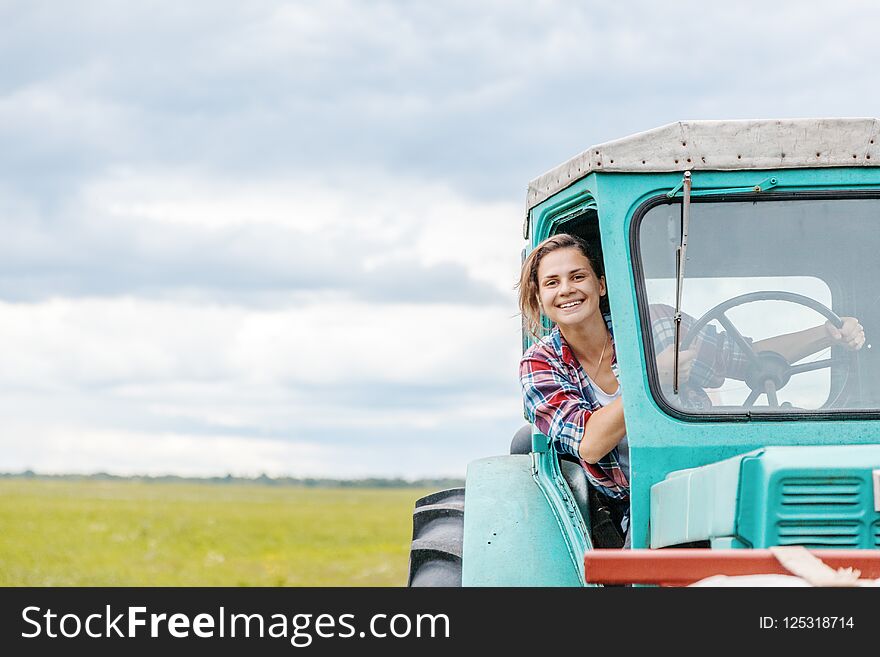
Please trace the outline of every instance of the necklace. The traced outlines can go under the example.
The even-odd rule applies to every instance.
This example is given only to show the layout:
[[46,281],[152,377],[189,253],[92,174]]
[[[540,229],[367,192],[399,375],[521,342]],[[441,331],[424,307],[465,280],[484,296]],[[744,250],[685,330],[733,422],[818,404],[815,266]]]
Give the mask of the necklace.
[[608,341],[608,333],[606,329],[605,340],[603,346],[600,357],[597,364],[593,376],[590,378],[595,381],[596,376],[597,376],[603,360]]

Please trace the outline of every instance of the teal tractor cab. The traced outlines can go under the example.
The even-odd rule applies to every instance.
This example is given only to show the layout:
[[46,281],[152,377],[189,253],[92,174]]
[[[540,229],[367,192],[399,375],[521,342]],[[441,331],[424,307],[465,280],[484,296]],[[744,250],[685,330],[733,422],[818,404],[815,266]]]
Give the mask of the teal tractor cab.
[[[595,146],[532,181],[528,186],[523,257],[542,240],[557,233],[578,234],[600,251],[606,275],[630,452],[632,548],[753,549],[797,544],[809,548],[880,549],[880,343],[880,241],[880,121],[873,119],[806,119],[794,120],[681,122]],[[594,549],[597,518],[590,510],[590,489],[580,465],[558,457],[546,436],[529,427],[514,443],[513,453],[480,459],[468,465],[465,488],[436,493],[416,502],[409,585],[520,586],[584,586],[584,554]],[[697,396],[661,381],[656,362],[660,341],[656,319],[657,309],[690,317],[691,330],[674,339],[679,354],[700,330],[737,342],[746,361],[739,376],[706,381]],[[845,317],[856,317],[865,329],[866,343],[858,352],[830,346],[791,362],[776,351],[756,349],[757,342],[827,323],[837,327]]]

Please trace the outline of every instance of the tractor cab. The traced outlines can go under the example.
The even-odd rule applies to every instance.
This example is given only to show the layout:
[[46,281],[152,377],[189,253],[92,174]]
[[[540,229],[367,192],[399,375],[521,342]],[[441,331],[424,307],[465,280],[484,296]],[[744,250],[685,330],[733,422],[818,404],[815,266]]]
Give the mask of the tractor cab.
[[[807,119],[778,121],[697,121],[676,123],[591,148],[529,183],[524,224],[525,254],[551,234],[575,233],[601,251],[610,302],[631,461],[631,536],[633,548],[705,547],[742,549],[789,545],[817,548],[880,549],[880,282],[880,122],[874,119]],[[596,547],[579,477],[553,453],[549,438],[532,429],[530,453],[484,458],[469,465],[463,505],[459,569],[463,585],[584,585],[583,555]],[[858,350],[831,343],[829,336],[849,320],[864,326],[865,342]],[[702,350],[686,377],[664,377],[657,362],[664,350],[679,362]],[[784,336],[804,336],[792,350]]]

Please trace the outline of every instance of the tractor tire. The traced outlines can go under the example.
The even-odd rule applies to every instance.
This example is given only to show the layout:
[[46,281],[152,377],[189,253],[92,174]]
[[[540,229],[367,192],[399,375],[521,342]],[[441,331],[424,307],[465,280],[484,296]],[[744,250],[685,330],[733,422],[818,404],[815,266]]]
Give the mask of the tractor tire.
[[411,546],[408,587],[460,587],[462,583],[462,553],[464,518],[464,506],[465,488],[456,488],[433,493],[416,501],[413,516],[413,538]]

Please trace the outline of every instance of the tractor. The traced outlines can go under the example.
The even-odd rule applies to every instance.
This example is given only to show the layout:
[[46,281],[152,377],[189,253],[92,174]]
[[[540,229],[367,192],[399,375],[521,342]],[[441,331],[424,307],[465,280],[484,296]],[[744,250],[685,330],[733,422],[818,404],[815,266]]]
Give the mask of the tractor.
[[[534,180],[528,185],[523,257],[546,237],[559,233],[579,235],[599,251],[605,270],[630,450],[630,530],[633,549],[761,550],[775,546],[803,546],[809,549],[876,550],[880,547],[880,350],[871,343],[880,336],[880,120],[840,119],[681,121],[590,148]],[[558,456],[547,436],[528,425],[515,436],[509,453],[470,462],[464,488],[437,492],[415,502],[409,586],[591,586],[584,557],[596,548],[597,519],[591,508],[591,488],[580,464]],[[696,320],[688,335],[675,336],[679,354],[698,330],[722,331],[742,347],[749,361],[746,380],[729,378],[705,390],[705,403],[686,403],[678,386],[665,385],[658,375],[651,309],[659,304]],[[754,349],[755,342],[828,322],[840,327],[842,317],[856,317],[865,328],[866,343],[858,352],[832,346],[792,363],[777,352]],[[524,350],[533,339],[523,334]]]

